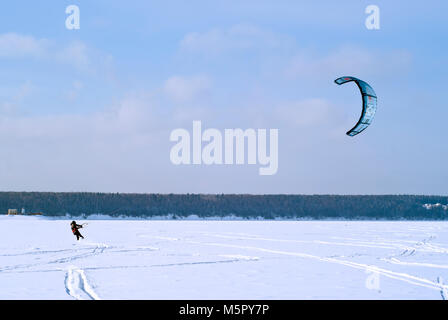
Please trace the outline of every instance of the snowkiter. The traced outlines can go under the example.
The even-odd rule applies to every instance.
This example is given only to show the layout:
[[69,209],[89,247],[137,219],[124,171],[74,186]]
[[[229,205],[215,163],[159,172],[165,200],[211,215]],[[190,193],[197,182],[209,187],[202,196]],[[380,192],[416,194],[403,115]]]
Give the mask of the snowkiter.
[[80,234],[79,229],[83,227],[82,225],[79,225],[75,222],[77,221],[72,221],[70,225],[71,225],[71,229],[73,233],[77,238],[78,241],[80,237],[84,239],[84,237]]

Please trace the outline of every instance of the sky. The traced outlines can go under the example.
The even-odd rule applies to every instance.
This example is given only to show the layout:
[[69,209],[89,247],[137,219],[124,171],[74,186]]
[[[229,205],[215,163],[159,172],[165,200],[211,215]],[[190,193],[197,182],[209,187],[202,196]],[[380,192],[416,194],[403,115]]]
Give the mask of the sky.
[[[312,1],[112,1],[16,1],[0,5],[0,191],[69,191],[148,193],[358,194],[448,194],[446,107],[447,44],[446,1]],[[170,151],[174,144],[169,134],[180,127],[192,132],[192,121],[201,121],[203,129],[214,128],[221,131],[230,128],[278,129],[278,170],[275,175],[259,176],[259,164],[227,165],[174,165],[170,160]],[[378,96],[378,110],[371,126],[357,137],[344,135],[359,119],[361,108],[359,91],[353,83],[337,86],[334,79],[348,75],[363,79],[373,86]],[[380,8],[380,30],[366,29],[366,7],[373,4]],[[66,28],[66,7],[77,4],[80,14],[80,28],[72,30]]]

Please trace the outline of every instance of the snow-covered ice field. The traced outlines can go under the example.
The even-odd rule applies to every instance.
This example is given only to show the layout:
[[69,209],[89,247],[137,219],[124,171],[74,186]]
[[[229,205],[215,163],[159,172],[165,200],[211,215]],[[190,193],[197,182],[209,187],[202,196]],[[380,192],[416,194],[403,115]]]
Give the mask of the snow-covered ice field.
[[86,238],[77,242],[71,232],[68,220],[52,220],[40,217],[1,216],[0,221],[0,299],[441,299],[448,298],[448,222],[274,221],[198,221],[106,220],[76,221],[90,223],[81,231]]

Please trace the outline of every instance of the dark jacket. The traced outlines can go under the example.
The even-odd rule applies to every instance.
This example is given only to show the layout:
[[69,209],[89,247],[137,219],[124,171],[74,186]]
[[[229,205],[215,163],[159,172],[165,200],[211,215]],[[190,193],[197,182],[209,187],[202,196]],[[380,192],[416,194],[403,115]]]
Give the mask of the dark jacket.
[[79,232],[78,231],[78,229],[83,227],[81,226],[83,225],[79,225],[73,222],[71,224],[71,229],[73,233]]

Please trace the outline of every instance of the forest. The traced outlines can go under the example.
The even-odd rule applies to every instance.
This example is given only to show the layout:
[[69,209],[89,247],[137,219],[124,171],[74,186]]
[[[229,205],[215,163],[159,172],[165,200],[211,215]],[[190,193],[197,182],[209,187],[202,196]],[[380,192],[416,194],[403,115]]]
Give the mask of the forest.
[[119,193],[88,193],[78,192],[64,193],[42,192],[0,192],[0,214],[6,214],[9,209],[14,208],[21,212],[23,207],[26,213],[39,212],[46,216],[62,216],[85,217],[92,215],[107,215],[113,217],[138,217],[142,218],[161,217],[169,217],[173,219],[181,219],[192,215],[202,218],[234,217],[244,219],[365,219],[374,220],[378,219],[401,220],[443,220],[448,218],[448,196],[400,195],[261,195],[239,194],[141,194]]

